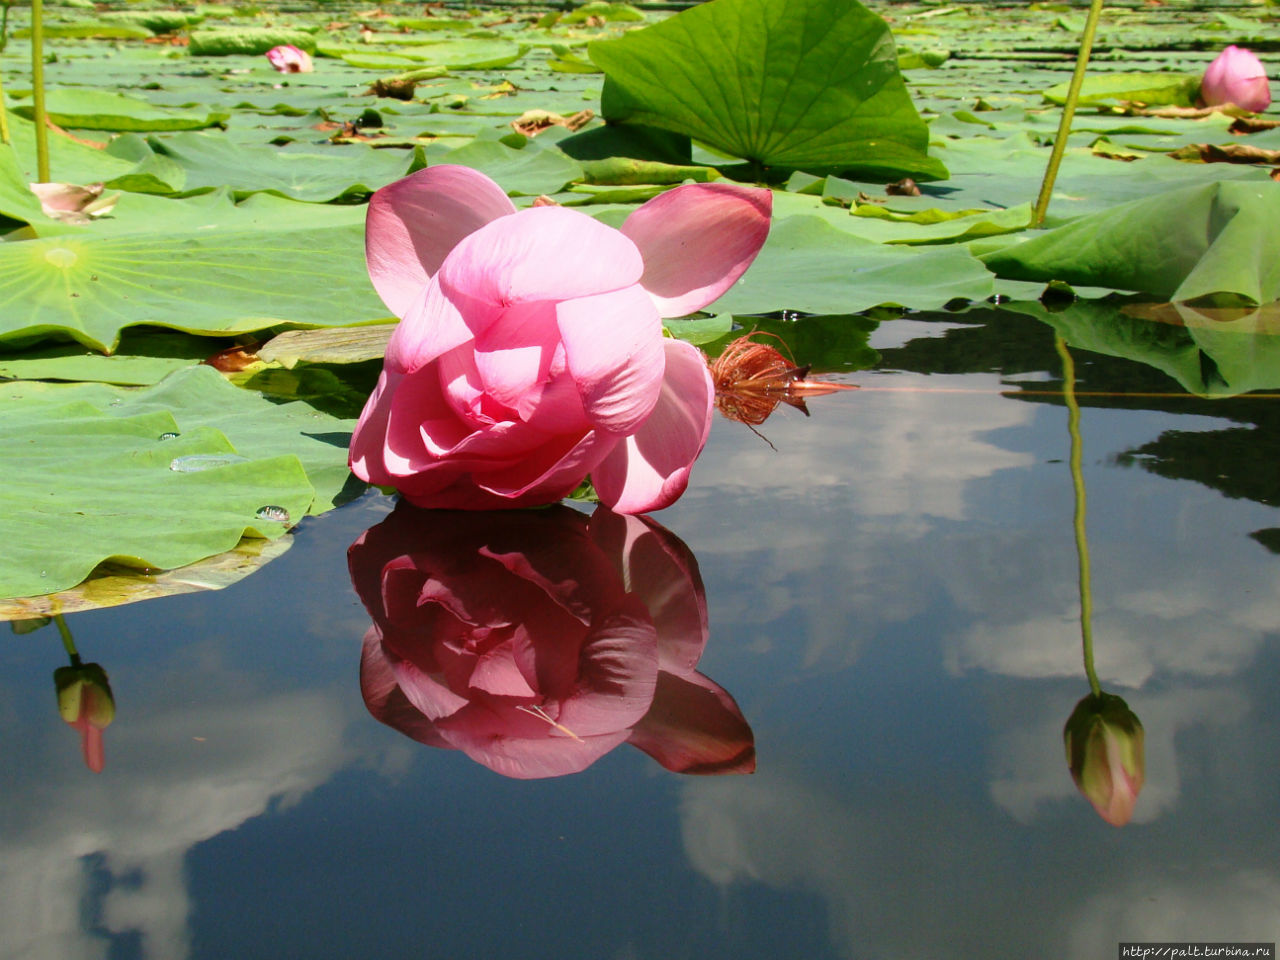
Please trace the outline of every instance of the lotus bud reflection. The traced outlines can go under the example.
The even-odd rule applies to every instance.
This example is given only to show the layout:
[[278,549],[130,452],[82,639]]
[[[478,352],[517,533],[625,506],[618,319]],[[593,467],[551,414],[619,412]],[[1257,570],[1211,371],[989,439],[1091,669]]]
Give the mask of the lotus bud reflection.
[[685,773],[746,773],[754,769],[754,736],[729,693],[695,670],[708,638],[705,599],[695,560],[681,541],[647,518],[620,515],[602,507],[590,516],[561,505],[537,511],[497,512],[428,511],[402,502],[388,518],[362,535],[348,552],[352,581],[374,622],[364,638],[360,687],[369,710],[378,720],[427,745],[458,750],[500,774],[517,778],[552,777],[580,771],[622,743],[633,744],[670,770]]
[[1271,100],[1269,82],[1265,69],[1257,56],[1247,49],[1231,45],[1223,50],[1209,65],[1203,77],[1201,87],[1201,99],[1206,106],[1233,104],[1245,110],[1260,112],[1266,109]]
[[1144,733],[1142,725],[1121,697],[1109,694],[1089,694],[1079,702],[1064,727],[1064,739],[1067,759],[1072,776],[1079,790],[1093,805],[1104,820],[1115,826],[1124,826],[1131,819],[1136,800],[1144,782]]
[[103,731],[114,720],[115,704],[106,672],[96,663],[82,664],[74,657],[72,665],[55,669],[54,676],[60,715],[65,722],[80,732],[85,763],[94,772],[101,772],[104,767]]

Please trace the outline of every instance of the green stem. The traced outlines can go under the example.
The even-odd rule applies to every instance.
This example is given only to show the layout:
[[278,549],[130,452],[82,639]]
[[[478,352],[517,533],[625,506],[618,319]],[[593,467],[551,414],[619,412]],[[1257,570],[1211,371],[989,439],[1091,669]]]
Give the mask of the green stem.
[[58,629],[65,649],[71,659],[73,664],[78,664],[80,660],[71,632],[62,614],[54,614],[53,619]]
[[[4,99],[2,82],[0,85],[0,143],[9,144],[11,140],[7,114],[7,110]],[[2,38],[4,30],[3,23],[4,22],[0,21],[0,38]],[[3,52],[4,44],[0,41],[0,52]],[[5,9],[7,15],[8,6],[6,4]]]
[[43,183],[50,182],[50,174],[48,150],[48,136],[45,104],[43,38],[43,21],[42,0],[32,0],[31,18],[32,75],[33,91],[33,118],[35,126],[37,161],[37,181]]
[[1074,514],[1073,523],[1078,561],[1078,577],[1081,615],[1081,635],[1085,670],[1093,695],[1102,694],[1094,663],[1092,629],[1091,572],[1086,530],[1086,494],[1082,468],[1082,438],[1080,428],[1080,411],[1075,394],[1075,377],[1074,364],[1065,341],[1060,336],[1055,338],[1055,347],[1062,361],[1063,371],[1063,391],[1068,413],[1068,427],[1071,443],[1069,464],[1073,483],[1074,499]]
[[1046,171],[1029,227],[1035,228],[1041,226],[1046,216],[1054,183],[1064,153],[1079,95],[1082,86],[1102,7],[1102,0],[1092,0],[1062,115]]

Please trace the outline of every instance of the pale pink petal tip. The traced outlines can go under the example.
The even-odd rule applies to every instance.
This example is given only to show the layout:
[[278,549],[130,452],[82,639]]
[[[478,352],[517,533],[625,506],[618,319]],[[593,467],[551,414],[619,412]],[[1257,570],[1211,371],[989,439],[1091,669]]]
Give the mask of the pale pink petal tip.
[[467,167],[449,164],[425,168],[374,192],[366,213],[366,258],[370,277],[377,292],[394,315],[402,316],[421,294],[428,279],[438,271],[446,256],[466,237],[494,219],[516,212],[502,188],[484,174]]
[[641,283],[652,297],[662,317],[678,317],[702,309],[723,294],[747,269],[767,239],[772,208],[772,193],[766,189],[723,183],[685,184],[648,201],[631,214],[620,230],[634,242],[644,256],[645,270]]

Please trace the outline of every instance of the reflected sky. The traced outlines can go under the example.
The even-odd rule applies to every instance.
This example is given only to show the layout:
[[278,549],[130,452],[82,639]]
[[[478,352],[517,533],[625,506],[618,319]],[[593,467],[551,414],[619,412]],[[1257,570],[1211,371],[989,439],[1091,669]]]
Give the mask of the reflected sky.
[[[1118,940],[1280,940],[1278,803],[1280,560],[1249,534],[1280,526],[1272,505],[1224,494],[1213,479],[1275,469],[1236,445],[1222,448],[1217,471],[1165,475],[1128,454],[1178,431],[1209,444],[1253,401],[1089,401],[1082,418],[1098,670],[1105,688],[1124,697],[1146,728],[1146,781],[1129,827],[1109,827],[1076,790],[1063,758],[1062,725],[1088,687],[1081,664],[1066,413],[1060,402],[1029,392],[1057,384],[1050,328],[1014,314],[980,327],[957,319],[890,321],[871,334],[882,368],[841,375],[864,389],[811,400],[811,418],[784,407],[760,427],[777,451],[739,424],[718,421],[686,497],[657,518],[695,554],[705,588],[709,636],[698,669],[731,693],[755,736],[757,773],[742,777],[680,778],[633,750],[612,750],[582,773],[546,781],[508,781],[456,751],[429,750],[369,717],[359,687],[360,642],[370,623],[347,578],[345,548],[391,509],[379,495],[301,525],[296,547],[251,578],[217,595],[176,597],[67,618],[82,654],[108,669],[117,704],[101,776],[84,769],[76,734],[59,719],[51,673],[66,660],[53,627],[5,640],[0,701],[0,958],[423,956],[496,956],[872,958],[1111,955]],[[1081,380],[1113,392],[1148,381],[1149,367],[1079,354]],[[996,359],[968,372],[937,362],[952,338],[986,338]]]

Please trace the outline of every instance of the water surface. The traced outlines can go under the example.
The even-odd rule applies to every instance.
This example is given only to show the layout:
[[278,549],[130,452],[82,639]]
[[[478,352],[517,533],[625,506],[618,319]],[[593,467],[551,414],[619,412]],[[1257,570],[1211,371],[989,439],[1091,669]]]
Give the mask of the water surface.
[[[701,958],[1109,957],[1119,941],[1280,941],[1278,709],[1280,582],[1276,401],[1265,397],[1198,399],[1151,365],[1076,349],[1097,667],[1104,690],[1123,696],[1146,728],[1146,781],[1129,826],[1109,826],[1076,790],[1063,757],[1062,725],[1088,687],[1082,664],[1067,413],[1053,329],[1037,319],[991,309],[863,324],[879,359],[873,368],[835,374],[863,389],[811,400],[811,418],[784,406],[758,430],[719,419],[686,497],[654,519],[698,558],[710,633],[698,670],[732,697],[754,736],[755,773],[681,776],[625,743],[573,776],[507,779],[458,751],[426,747],[371,717],[360,691],[361,644],[371,622],[348,577],[346,547],[389,514],[394,501],[375,494],[298,527],[293,550],[224,592],[174,597],[67,617],[81,655],[108,670],[117,704],[101,775],[85,769],[76,734],[59,719],[51,672],[67,660],[52,624],[0,647],[0,956],[30,958],[486,957]],[[825,348],[820,323],[793,341],[818,354]]]

